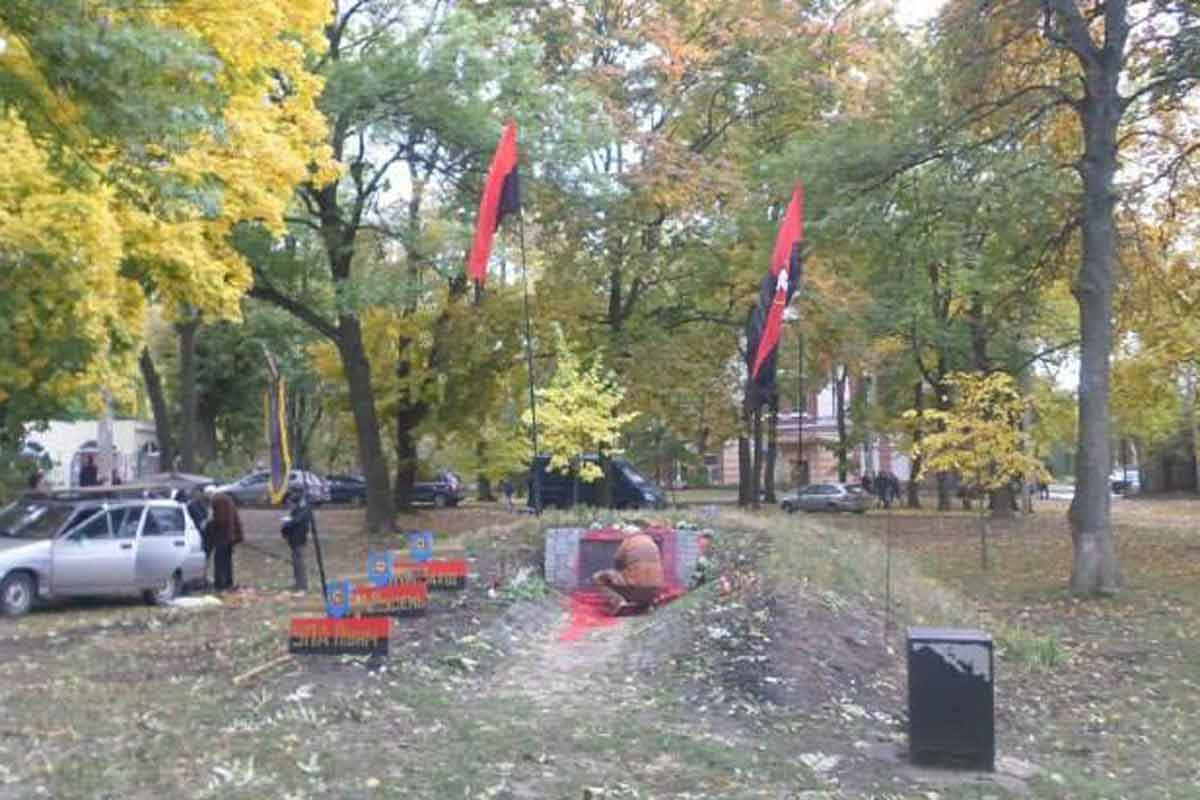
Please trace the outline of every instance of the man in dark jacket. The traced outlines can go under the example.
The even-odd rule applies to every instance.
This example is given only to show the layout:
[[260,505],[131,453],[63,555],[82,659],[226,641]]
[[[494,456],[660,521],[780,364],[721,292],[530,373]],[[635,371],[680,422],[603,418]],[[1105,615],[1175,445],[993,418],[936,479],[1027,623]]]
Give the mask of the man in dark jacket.
[[79,478],[79,487],[90,487],[99,485],[98,468],[93,458],[90,454],[85,456],[84,461],[80,469]]
[[210,496],[211,509],[210,536],[214,552],[214,589],[219,592],[234,588],[233,553],[235,545],[242,542],[244,538],[242,526],[235,503],[229,495],[213,491]]
[[291,551],[294,583],[293,590],[305,594],[308,590],[308,583],[305,559],[305,549],[309,531],[312,526],[313,516],[311,508],[303,491],[294,491],[288,494],[291,505],[290,513],[283,518],[281,532]]
[[200,534],[206,561],[203,581],[205,588],[209,586],[209,565],[213,552],[209,523],[211,514],[206,493],[203,488],[194,488],[189,496],[181,493],[176,499],[186,503],[186,510]]

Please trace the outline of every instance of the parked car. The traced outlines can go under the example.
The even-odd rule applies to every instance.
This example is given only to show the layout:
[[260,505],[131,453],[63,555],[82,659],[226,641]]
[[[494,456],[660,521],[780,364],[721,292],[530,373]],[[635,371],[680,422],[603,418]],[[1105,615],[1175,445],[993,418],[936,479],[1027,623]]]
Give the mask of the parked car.
[[353,474],[331,474],[324,478],[329,487],[330,497],[330,502],[337,504],[354,504],[361,505],[366,503],[366,481],[364,476]]
[[[596,506],[600,502],[601,482],[576,482],[574,474],[549,470],[549,456],[539,456],[533,463],[532,469],[536,471],[540,480],[541,498],[542,507],[570,508],[577,499],[580,504]],[[622,458],[612,458],[611,462],[611,503],[617,509],[666,508],[666,498],[662,489],[636,471],[630,462]],[[534,493],[531,487],[526,504],[533,509],[535,502]],[[597,456],[585,456],[585,460],[595,464],[600,463]]]
[[1140,482],[1139,471],[1137,467],[1130,467],[1126,469],[1119,467],[1112,471],[1110,475],[1111,491],[1116,494],[1137,494],[1140,490]]
[[780,503],[780,508],[790,513],[802,510],[807,511],[823,511],[864,513],[872,504],[874,498],[857,485],[840,483],[810,484],[791,495],[784,496]]
[[458,475],[450,471],[441,471],[433,481],[419,481],[414,484],[411,499],[413,503],[431,503],[436,507],[451,507],[456,506],[465,498],[466,494],[461,480]]
[[15,617],[25,613],[38,601],[78,596],[111,596],[141,593],[148,602],[168,604],[187,586],[204,580],[206,561],[200,535],[182,503],[172,499],[133,496],[113,497],[110,492],[78,490],[60,495],[30,494],[0,510],[0,614]]
[[[269,505],[268,486],[269,472],[265,470],[258,470],[229,483],[217,486],[215,490],[230,496],[237,505]],[[329,502],[331,494],[329,485],[324,479],[314,473],[293,469],[289,474],[288,491],[306,491],[310,503],[317,505]]]

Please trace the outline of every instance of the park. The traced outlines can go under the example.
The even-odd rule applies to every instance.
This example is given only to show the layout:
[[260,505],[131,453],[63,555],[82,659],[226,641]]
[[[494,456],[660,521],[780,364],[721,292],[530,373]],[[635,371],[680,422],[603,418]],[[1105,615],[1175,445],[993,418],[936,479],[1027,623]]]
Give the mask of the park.
[[1200,797],[1200,377],[1200,172],[1200,7],[1181,0],[805,0],[450,3],[396,0],[6,0],[0,13],[0,547],[0,798],[750,798],[940,800]]

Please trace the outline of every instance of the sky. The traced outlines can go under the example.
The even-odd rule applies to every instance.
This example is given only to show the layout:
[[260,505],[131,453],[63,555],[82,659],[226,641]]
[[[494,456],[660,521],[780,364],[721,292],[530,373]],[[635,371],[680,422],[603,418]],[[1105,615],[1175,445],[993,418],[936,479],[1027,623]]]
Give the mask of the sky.
[[905,26],[922,24],[936,14],[946,0],[895,0],[895,15],[898,21]]

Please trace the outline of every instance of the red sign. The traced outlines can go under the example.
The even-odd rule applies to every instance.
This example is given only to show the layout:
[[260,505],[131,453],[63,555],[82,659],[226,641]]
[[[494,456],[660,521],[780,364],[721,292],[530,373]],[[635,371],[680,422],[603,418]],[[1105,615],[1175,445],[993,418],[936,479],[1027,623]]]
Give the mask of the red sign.
[[295,618],[291,620],[289,635],[289,652],[296,654],[359,655],[387,655],[391,631],[391,619],[387,617],[375,617],[338,619],[326,617],[312,618]]
[[468,574],[466,559],[453,559],[439,560],[435,559],[426,563],[426,582],[430,587],[463,588]]
[[422,581],[431,589],[460,589],[465,587],[468,572],[467,561],[463,558],[450,559],[433,558],[424,562],[417,562],[407,559],[396,561],[394,565],[395,581],[400,582]]
[[354,615],[398,615],[411,616],[425,613],[428,608],[428,590],[425,583],[418,582],[396,583],[381,587],[370,585],[354,585],[350,600],[350,613]]

